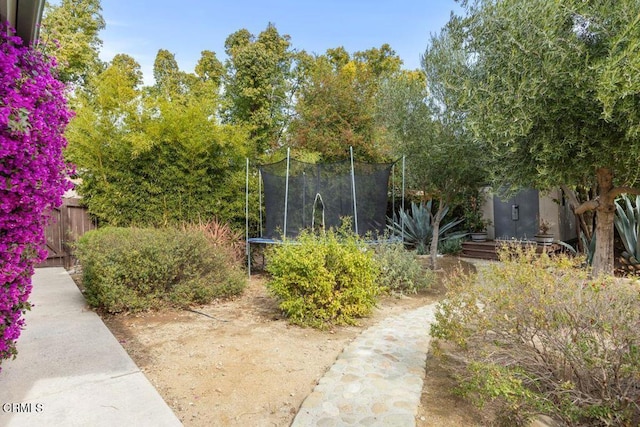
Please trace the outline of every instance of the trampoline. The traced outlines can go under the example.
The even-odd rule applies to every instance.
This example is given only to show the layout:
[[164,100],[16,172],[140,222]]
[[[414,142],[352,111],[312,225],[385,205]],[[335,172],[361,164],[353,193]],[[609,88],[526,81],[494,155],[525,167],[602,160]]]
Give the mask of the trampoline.
[[[246,183],[246,249],[248,270],[251,274],[251,244],[264,245],[288,243],[294,243],[297,235],[304,229],[326,229],[340,226],[343,217],[352,217],[353,231],[360,236],[371,234],[375,236],[383,234],[386,229],[386,215],[389,192],[389,180],[397,161],[390,163],[375,163],[355,162],[351,147],[349,160],[329,163],[307,163],[291,158],[289,149],[286,158],[278,162],[258,166],[260,235],[256,237],[249,237],[249,162],[247,158]],[[403,156],[402,161],[402,204],[404,205],[404,182],[405,160]],[[264,216],[262,194],[264,191]],[[391,197],[395,204],[395,194]],[[395,184],[391,192],[395,192]]]

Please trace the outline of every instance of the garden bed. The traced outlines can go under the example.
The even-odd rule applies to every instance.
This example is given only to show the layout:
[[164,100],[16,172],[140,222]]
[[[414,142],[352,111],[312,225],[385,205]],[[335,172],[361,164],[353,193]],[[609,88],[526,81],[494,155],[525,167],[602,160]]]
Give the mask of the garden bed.
[[[385,296],[371,318],[364,319],[359,326],[339,327],[324,332],[290,325],[281,315],[276,303],[266,292],[263,276],[255,275],[241,297],[200,307],[196,311],[170,310],[132,315],[103,315],[104,321],[183,423],[187,426],[209,426],[213,420],[221,425],[288,426],[293,419],[300,405],[345,346],[367,327],[388,316],[433,302],[444,294],[440,281],[430,291],[399,298]],[[417,419],[417,426],[457,425],[461,426],[480,425],[478,411],[452,394],[453,382],[439,367],[436,359],[429,359],[421,406]],[[446,274],[458,261],[454,258],[443,258],[441,275]]]

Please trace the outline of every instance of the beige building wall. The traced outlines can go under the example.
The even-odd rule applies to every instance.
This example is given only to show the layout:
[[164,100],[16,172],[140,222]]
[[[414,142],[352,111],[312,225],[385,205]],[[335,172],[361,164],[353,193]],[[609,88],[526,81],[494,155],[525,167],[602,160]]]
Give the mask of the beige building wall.
[[490,241],[495,239],[494,214],[493,195],[492,188],[487,186],[488,187],[484,187],[480,190],[480,194],[483,200],[482,210],[483,214],[483,218],[491,221],[489,226],[487,228],[487,237]]
[[562,195],[560,190],[556,189],[546,193],[540,192],[539,203],[539,218],[545,220],[550,226],[549,232],[558,238],[561,236],[560,229],[560,203]]

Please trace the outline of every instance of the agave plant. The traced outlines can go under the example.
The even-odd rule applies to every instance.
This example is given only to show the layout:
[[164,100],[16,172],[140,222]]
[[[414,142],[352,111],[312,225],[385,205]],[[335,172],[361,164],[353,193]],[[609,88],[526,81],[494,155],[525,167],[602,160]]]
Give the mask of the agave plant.
[[[418,204],[412,202],[411,207],[411,212],[399,211],[399,217],[394,213],[393,219],[388,218],[389,223],[387,226],[393,233],[402,237],[404,242],[408,247],[415,248],[418,254],[426,254],[429,250],[433,235],[433,227],[431,215],[432,203],[430,199],[425,205],[424,203]],[[459,232],[451,233],[452,229],[463,221],[463,219],[455,219],[448,222],[441,222],[438,235],[440,241],[463,237],[468,233],[464,232]],[[441,214],[441,218],[445,217],[449,210],[447,206]]]
[[631,271],[640,270],[640,241],[639,237],[640,227],[640,196],[636,196],[635,207],[628,195],[623,195],[621,198],[625,206],[621,206],[620,200],[616,200],[616,214],[614,222],[626,250],[622,252],[621,262]]
[[585,252],[587,265],[593,265],[593,260],[595,253],[596,239],[596,235],[595,231],[594,231],[590,240],[588,240],[584,233],[580,231],[580,237]]

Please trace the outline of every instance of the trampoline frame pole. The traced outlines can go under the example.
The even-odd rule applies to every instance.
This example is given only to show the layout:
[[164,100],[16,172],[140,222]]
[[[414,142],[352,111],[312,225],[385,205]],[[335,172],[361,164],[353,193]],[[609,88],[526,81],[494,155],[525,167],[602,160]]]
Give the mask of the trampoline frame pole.
[[[302,227],[305,228],[307,227],[306,218],[306,173],[304,170],[302,173],[303,182],[302,189]],[[313,218],[312,221],[313,223]]]
[[246,167],[245,206],[245,236],[246,248],[247,262],[248,272],[249,278],[251,275],[251,261],[250,254],[249,231],[249,170],[249,158],[246,158]]
[[[406,156],[403,155],[402,160],[402,210],[404,213],[405,209],[405,181],[406,161],[405,163]],[[401,222],[402,238],[403,244],[405,239],[404,228],[404,220],[402,217]]]
[[263,224],[262,205],[262,176],[261,171],[262,170],[258,169],[258,175],[259,197],[259,236],[263,238]]
[[350,150],[351,169],[352,189],[353,199],[354,221],[354,225],[355,233],[358,234],[358,219],[357,212],[356,191],[355,182],[354,163],[353,148],[351,145]]
[[288,201],[289,183],[290,161],[290,148],[287,148],[287,165],[286,170],[285,193],[284,210],[283,233],[283,240],[286,240],[287,232],[287,219]]
[[392,166],[391,172],[392,182],[392,217],[391,217],[393,229],[392,237],[395,238],[395,227],[393,223],[395,218],[395,162]]

